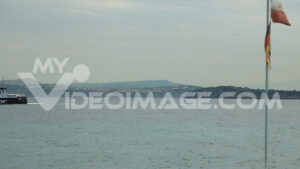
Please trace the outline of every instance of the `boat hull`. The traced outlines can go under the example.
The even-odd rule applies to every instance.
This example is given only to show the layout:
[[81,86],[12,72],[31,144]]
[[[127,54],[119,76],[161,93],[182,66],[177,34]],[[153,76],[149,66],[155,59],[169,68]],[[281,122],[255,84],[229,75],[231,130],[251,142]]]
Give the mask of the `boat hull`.
[[27,98],[25,97],[18,97],[14,98],[0,98],[0,104],[27,104]]

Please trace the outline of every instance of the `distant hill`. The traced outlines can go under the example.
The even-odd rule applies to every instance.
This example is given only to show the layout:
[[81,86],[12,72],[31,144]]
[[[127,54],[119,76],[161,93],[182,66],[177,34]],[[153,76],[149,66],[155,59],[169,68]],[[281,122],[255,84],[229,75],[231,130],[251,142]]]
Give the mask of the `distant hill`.
[[[249,92],[253,93],[256,97],[256,98],[260,98],[262,93],[266,91],[262,89],[253,89],[245,87],[226,86],[218,86],[216,87],[212,87],[202,88],[194,90],[194,92],[212,92],[211,98],[219,98],[222,93],[227,92],[234,92],[237,94],[231,98],[236,98],[237,96],[238,95],[243,92]],[[292,90],[275,90],[271,89],[270,91],[269,89],[269,98],[272,98],[275,92],[278,92],[282,100],[283,99],[300,99],[300,91]]]
[[[147,96],[148,92],[153,92],[154,96],[159,98],[164,96],[167,92],[172,94],[174,97],[178,97],[184,92],[212,92],[211,98],[217,98],[224,92],[236,92],[236,95],[232,98],[236,98],[237,95],[242,92],[250,92],[255,94],[259,99],[264,90],[260,89],[254,89],[242,87],[229,86],[207,87],[203,88],[198,86],[184,85],[168,81],[169,80],[156,80],[152,81],[147,81],[125,82],[103,83],[91,83],[73,84],[70,88],[69,86],[68,92],[74,92],[78,91],[87,93],[90,92],[104,92],[104,93],[116,91],[121,93],[132,92],[138,92],[142,94],[142,96]],[[25,94],[30,97],[32,96],[31,93],[21,80],[8,80],[4,82],[4,83],[7,88],[8,93]],[[271,98],[275,92],[279,92],[282,99],[300,99],[300,91],[292,90],[270,90],[269,93]],[[54,84],[41,84],[46,93],[50,92],[54,86]],[[29,79],[29,83],[30,81],[33,79]]]
[[3,80],[5,81],[1,80],[0,83],[2,86],[2,83],[6,85],[12,85],[19,86],[23,86],[24,84],[22,80],[18,79],[19,80]]
[[183,84],[176,83],[166,80],[150,80],[148,81],[143,81],[125,82],[120,82],[102,83],[75,83],[70,87],[74,87],[91,88],[140,88],[138,89],[145,88],[152,88],[165,87],[169,87],[180,86]]
[[[296,81],[282,82],[274,82],[270,83],[270,89],[283,90],[289,89],[290,90],[300,90],[300,80]],[[249,85],[250,88],[263,89],[265,85],[266,84],[256,84],[252,85]]]
[[[18,79],[16,80],[3,80],[5,81],[1,80],[0,83],[1,86],[3,82],[4,85],[8,85],[21,86],[25,86],[24,82],[22,81],[24,80]],[[25,79],[29,84],[35,82],[35,80],[31,79]]]
[[[120,82],[100,83],[74,83],[69,87],[84,88],[140,88],[138,89],[145,88],[154,88],[167,87],[182,86],[182,84],[177,83],[166,80],[149,80],[147,81],[142,81],[124,82]],[[23,86],[25,86],[24,82],[22,80],[18,79],[16,80],[4,80],[4,85]],[[35,81],[32,79],[26,79],[29,83]],[[43,83],[43,85],[49,86],[53,86],[55,84],[47,84]],[[2,79],[0,82],[0,86],[2,83]]]

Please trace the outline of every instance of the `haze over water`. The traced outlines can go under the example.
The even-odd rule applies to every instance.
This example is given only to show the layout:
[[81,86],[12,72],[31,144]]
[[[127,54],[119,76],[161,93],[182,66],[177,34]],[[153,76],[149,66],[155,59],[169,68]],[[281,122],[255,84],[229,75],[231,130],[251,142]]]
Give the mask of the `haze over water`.
[[[62,102],[51,111],[45,113],[38,104],[20,105],[0,105],[0,169],[25,169],[70,168],[75,169],[79,168],[124,169],[158,169],[162,168],[183,169],[214,169],[218,168],[243,169],[263,168],[264,164],[264,110],[242,110],[238,109],[232,110],[215,109],[207,110],[135,110],[110,110],[106,109],[100,110],[66,110]],[[269,161],[271,169],[298,169],[300,165],[300,127],[299,100],[283,101],[283,110],[270,110],[269,137]]]

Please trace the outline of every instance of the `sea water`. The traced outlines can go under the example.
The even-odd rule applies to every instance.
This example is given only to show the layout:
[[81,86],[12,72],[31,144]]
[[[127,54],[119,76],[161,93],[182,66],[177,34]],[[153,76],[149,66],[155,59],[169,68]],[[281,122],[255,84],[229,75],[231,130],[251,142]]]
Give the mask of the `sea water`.
[[[39,104],[17,105],[0,105],[0,169],[7,169],[91,169],[204,169],[254,169],[263,168],[264,164],[264,110],[253,109],[249,110],[236,109],[232,110],[217,109],[205,110],[186,110],[182,109],[176,110],[128,110],[124,109],[116,110],[103,109],[99,110],[66,110],[63,103],[59,103],[54,109],[48,112],[44,111]],[[299,169],[300,165],[300,100],[285,100],[283,104],[283,110],[271,110],[269,117],[269,167],[276,169]]]

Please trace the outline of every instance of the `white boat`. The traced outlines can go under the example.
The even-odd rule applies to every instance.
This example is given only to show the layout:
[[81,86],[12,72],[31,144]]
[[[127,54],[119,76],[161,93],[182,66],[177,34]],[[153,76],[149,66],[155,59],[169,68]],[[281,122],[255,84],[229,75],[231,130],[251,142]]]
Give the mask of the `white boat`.
[[27,97],[25,95],[13,94],[7,94],[6,89],[4,86],[4,79],[3,77],[2,85],[0,89],[0,104],[27,104]]

